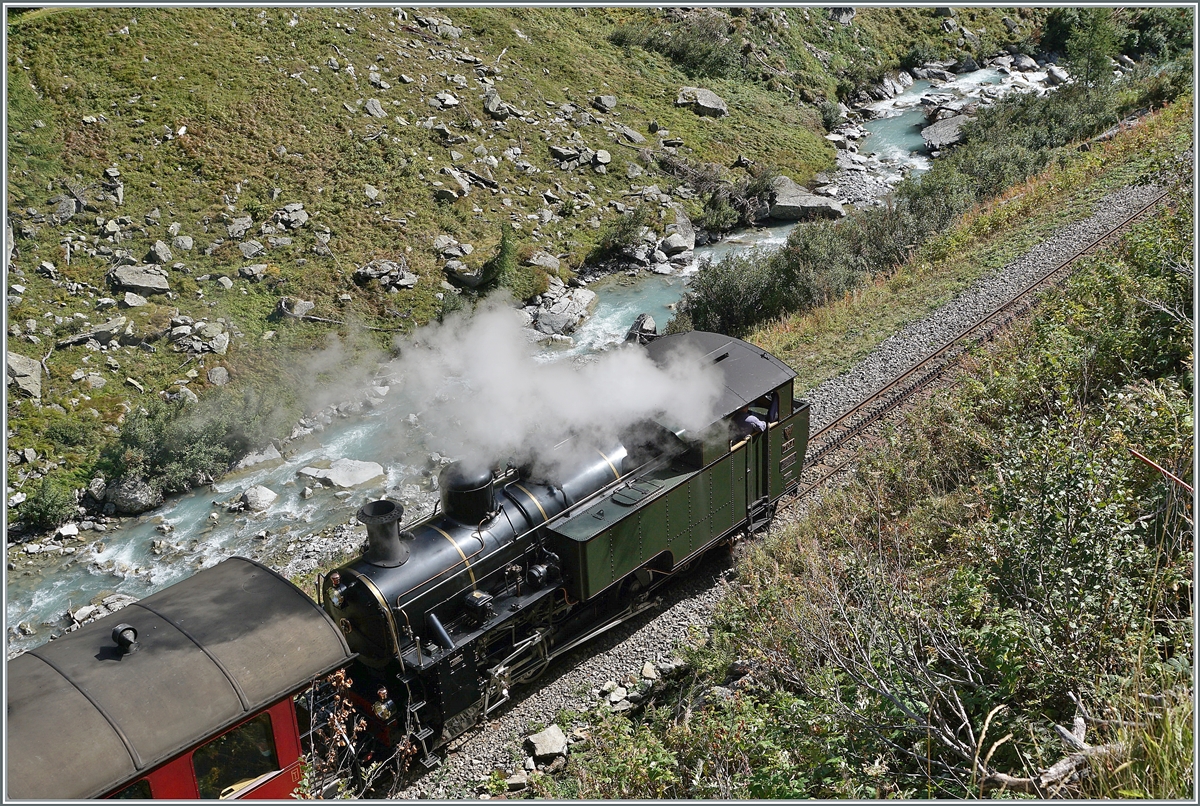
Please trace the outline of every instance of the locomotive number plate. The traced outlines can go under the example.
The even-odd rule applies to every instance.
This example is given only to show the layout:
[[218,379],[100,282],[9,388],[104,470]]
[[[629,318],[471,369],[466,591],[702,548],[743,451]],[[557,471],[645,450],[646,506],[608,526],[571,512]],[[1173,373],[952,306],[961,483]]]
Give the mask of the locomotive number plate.
[[794,439],[788,439],[782,446],[782,452],[787,453],[794,450]]

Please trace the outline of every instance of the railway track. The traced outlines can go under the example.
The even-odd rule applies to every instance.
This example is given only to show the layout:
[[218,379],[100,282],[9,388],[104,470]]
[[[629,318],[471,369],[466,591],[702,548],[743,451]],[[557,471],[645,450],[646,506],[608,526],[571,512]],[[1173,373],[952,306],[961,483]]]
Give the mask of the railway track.
[[853,449],[883,417],[896,410],[914,395],[928,388],[972,346],[991,340],[1034,306],[1039,292],[1063,282],[1080,259],[1096,252],[1113,241],[1137,220],[1145,216],[1168,195],[1163,192],[1123,219],[1103,234],[1073,252],[1051,269],[1029,283],[989,314],[962,331],[811,436],[801,484],[793,500],[804,497],[847,469],[857,459],[858,451]]

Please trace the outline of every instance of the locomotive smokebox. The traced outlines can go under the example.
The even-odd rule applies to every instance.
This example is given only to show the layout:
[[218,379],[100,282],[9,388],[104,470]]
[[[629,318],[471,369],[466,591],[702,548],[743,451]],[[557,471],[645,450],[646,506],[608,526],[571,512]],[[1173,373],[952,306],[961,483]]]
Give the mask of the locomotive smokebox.
[[485,467],[473,467],[464,465],[459,461],[444,467],[439,476],[439,485],[442,509],[446,516],[466,525],[475,526],[485,521],[496,508],[494,496],[494,484],[491,470]]
[[410,555],[409,542],[412,536],[408,533],[400,534],[398,527],[399,522],[403,515],[403,506],[393,501],[382,499],[365,504],[357,513],[357,519],[367,527],[368,539],[368,548],[364,556],[365,562],[382,567],[396,567],[405,563]]

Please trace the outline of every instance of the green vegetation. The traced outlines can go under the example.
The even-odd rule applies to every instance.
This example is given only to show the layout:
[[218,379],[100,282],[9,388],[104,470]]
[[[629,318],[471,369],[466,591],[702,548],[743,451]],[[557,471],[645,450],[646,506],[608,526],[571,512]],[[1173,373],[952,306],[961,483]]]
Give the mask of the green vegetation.
[[[841,222],[817,222],[794,230],[785,248],[765,256],[735,256],[702,266],[680,306],[673,329],[696,328],[744,336],[756,326],[791,313],[807,311],[839,298],[869,279],[886,277],[909,260],[920,247],[968,211],[1055,163],[1064,165],[1079,158],[1077,143],[1114,125],[1121,116],[1142,107],[1165,92],[1161,82],[1168,81],[1167,93],[1182,93],[1188,89],[1182,82],[1143,74],[1127,82],[1119,91],[1108,85],[1072,85],[1041,97],[1030,94],[1010,96],[983,111],[964,127],[964,142],[921,177],[901,183],[886,206],[858,211]],[[1165,75],[1190,76],[1190,72],[1169,72]]]
[[[882,445],[868,451],[851,481],[811,505],[806,517],[747,549],[707,636],[693,633],[689,674],[659,691],[631,718],[598,710],[591,715],[591,739],[562,778],[537,778],[538,795],[580,798],[1049,796],[1187,798],[1192,794],[1192,573],[1194,554],[1189,492],[1132,452],[1136,451],[1190,484],[1193,458],[1193,206],[1190,161],[1170,164],[1175,192],[1163,213],[1136,227],[1116,248],[1086,263],[1062,290],[1046,294],[1036,319],[971,357],[954,387],[938,393],[890,428]],[[1076,724],[1076,736],[1096,750],[1078,760],[1079,781],[1039,774],[1074,752],[1053,727]]]

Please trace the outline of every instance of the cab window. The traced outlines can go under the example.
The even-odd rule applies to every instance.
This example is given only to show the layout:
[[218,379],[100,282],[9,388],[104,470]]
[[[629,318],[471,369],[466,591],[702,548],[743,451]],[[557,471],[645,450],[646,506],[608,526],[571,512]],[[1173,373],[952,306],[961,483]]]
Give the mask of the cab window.
[[279,769],[273,738],[270,716],[264,713],[196,749],[193,754],[193,763],[200,797],[206,799],[227,798],[233,796],[263,775]]
[[109,799],[152,799],[149,781],[146,779],[141,779],[127,786],[123,789],[111,795]]

